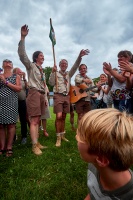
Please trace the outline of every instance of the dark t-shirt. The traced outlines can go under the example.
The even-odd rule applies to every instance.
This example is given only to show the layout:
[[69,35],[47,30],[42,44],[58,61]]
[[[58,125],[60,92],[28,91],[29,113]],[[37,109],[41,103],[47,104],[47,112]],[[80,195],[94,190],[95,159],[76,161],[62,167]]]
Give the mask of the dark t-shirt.
[[97,170],[94,165],[90,164],[89,163],[88,171],[87,182],[88,188],[89,186],[91,200],[133,200],[133,172],[130,170],[129,170],[131,174],[131,179],[127,184],[123,186],[118,189],[111,191],[107,191],[103,189],[99,179],[99,174]]

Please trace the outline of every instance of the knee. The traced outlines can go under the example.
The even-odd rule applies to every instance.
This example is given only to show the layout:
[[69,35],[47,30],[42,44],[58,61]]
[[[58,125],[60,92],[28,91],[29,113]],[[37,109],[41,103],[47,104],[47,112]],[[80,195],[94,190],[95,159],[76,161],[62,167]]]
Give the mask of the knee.
[[37,121],[32,120],[30,123],[30,124],[35,126],[39,125],[39,122]]
[[31,118],[30,119],[30,124],[35,126],[39,125],[40,119],[40,117],[33,117]]
[[62,118],[62,116],[56,116],[56,120],[61,120]]
[[62,113],[58,114],[56,116],[56,120],[62,120]]

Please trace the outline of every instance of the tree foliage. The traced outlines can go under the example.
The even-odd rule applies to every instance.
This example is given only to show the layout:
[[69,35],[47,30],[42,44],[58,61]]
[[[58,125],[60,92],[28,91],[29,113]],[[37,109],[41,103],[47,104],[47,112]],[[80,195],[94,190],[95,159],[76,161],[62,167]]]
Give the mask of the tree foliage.
[[48,87],[50,92],[53,91],[53,85],[52,87],[49,83],[49,78],[52,71],[52,67],[48,66],[50,67],[47,67],[43,68],[44,74],[45,72],[46,83]]
[[100,77],[96,77],[98,78],[93,78],[93,81],[95,85],[100,79]]

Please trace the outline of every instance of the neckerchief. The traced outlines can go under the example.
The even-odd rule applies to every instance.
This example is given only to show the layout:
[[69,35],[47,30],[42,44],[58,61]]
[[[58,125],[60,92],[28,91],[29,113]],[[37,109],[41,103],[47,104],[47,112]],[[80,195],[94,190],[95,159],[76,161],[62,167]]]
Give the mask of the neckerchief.
[[[78,74],[85,79],[87,78],[90,79],[86,74],[84,75]],[[84,84],[88,85],[88,84],[84,82]]]
[[86,74],[85,75],[81,75],[81,74],[79,75],[85,78],[88,78]]
[[44,84],[44,87],[46,87],[46,85],[44,77],[43,70],[41,66],[38,66],[35,62],[36,67],[39,69],[41,76],[41,80]]
[[67,76],[67,72],[64,73],[60,71],[58,72],[63,76],[64,80],[64,84],[67,86],[68,81],[66,77]]

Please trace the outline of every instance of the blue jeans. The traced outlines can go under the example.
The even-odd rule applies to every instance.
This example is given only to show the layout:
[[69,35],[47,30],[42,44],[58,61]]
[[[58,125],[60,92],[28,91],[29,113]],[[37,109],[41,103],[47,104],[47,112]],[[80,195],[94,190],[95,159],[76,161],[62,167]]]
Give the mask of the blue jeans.
[[131,99],[126,99],[128,100],[113,100],[114,105],[114,109],[115,108],[122,112],[122,111],[126,111],[129,112],[130,100]]

